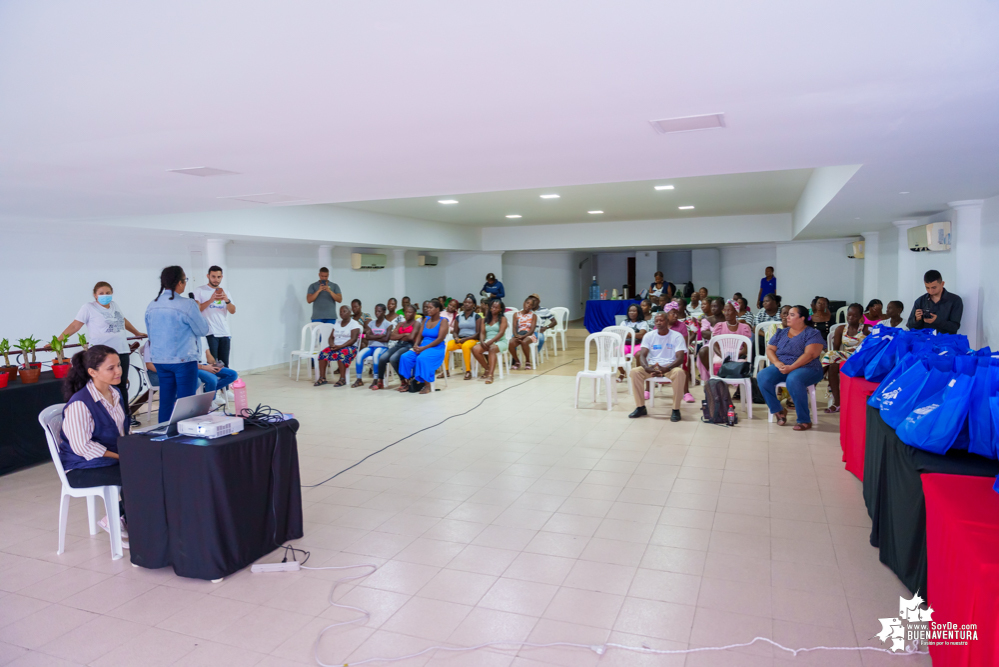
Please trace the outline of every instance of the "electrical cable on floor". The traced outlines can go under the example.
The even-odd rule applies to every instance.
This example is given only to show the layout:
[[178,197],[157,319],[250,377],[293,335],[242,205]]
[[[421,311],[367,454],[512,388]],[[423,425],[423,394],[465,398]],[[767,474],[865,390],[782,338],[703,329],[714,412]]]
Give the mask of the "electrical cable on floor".
[[425,431],[435,428],[452,419],[466,415],[482,406],[486,401],[510,390],[524,385],[550,372],[583,359],[579,358],[570,360],[560,365],[538,374],[524,381],[506,388],[482,399],[479,403],[464,412],[450,416],[430,426],[418,430],[376,451],[369,454],[360,460],[323,481],[316,484],[307,485],[303,484],[301,488],[314,488],[322,485],[334,479],[340,475],[356,467],[369,459],[406,440]]
[[334,602],[335,591],[341,583],[365,578],[377,571],[378,567],[372,564],[318,567],[301,567],[307,570],[342,570],[358,568],[370,568],[369,572],[336,580],[330,592],[329,601],[331,606],[356,612],[362,615],[350,620],[331,624],[321,630],[314,644],[314,658],[320,667],[348,667],[374,663],[389,663],[412,659],[435,651],[452,652],[468,652],[490,647],[505,648],[542,648],[561,647],[585,649],[602,656],[610,649],[615,649],[653,655],[676,655],[720,651],[748,647],[761,642],[796,656],[801,653],[820,651],[868,651],[882,653],[897,657],[905,657],[913,655],[928,655],[928,651],[914,651],[894,652],[885,648],[865,646],[820,646],[794,649],[782,645],[766,637],[756,637],[750,641],[713,647],[702,647],[683,649],[657,649],[643,646],[637,647],[614,643],[588,644],[569,642],[538,643],[510,640],[498,640],[467,647],[443,646],[435,645],[409,655],[393,657],[374,657],[352,662],[324,663],[319,655],[320,643],[325,633],[333,628],[356,624],[370,619],[370,612],[364,609]]

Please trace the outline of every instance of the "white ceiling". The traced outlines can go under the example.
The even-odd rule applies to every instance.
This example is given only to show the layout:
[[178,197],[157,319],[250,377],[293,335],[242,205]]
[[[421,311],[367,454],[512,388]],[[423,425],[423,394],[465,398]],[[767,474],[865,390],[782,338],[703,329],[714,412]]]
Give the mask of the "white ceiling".
[[[555,187],[467,194],[453,197],[449,195],[342,203],[337,206],[378,213],[470,226],[495,226],[643,220],[792,212],[811,174],[811,168],[783,171],[735,174],[617,183]],[[656,191],[655,185],[673,185],[675,189]],[[558,198],[541,199],[541,195],[558,194]],[[442,200],[457,200],[458,204],[440,204]],[[522,215],[520,219],[507,219],[508,214]],[[588,214],[592,210],[601,210],[603,214]],[[678,208],[693,205],[693,210]]]
[[[806,236],[838,236],[886,226],[889,221],[943,208],[948,201],[999,194],[999,4],[983,0],[941,3],[919,0],[780,2],[544,2],[336,3],[316,0],[282,3],[249,0],[53,3],[12,0],[0,6],[0,222],[62,220],[254,208],[268,205],[221,198],[272,192],[302,203],[335,203],[611,183],[862,164],[862,168],[806,230]],[[659,136],[648,120],[724,111],[727,128]],[[206,166],[240,173],[206,178],[169,173],[169,169]]]

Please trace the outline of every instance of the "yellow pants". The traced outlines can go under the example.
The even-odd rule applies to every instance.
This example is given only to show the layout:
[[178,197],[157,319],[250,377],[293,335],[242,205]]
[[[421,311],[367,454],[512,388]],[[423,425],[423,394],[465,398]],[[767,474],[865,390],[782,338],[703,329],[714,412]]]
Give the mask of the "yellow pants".
[[454,340],[449,341],[446,348],[446,356],[451,354],[454,350],[461,349],[463,356],[464,364],[466,372],[471,372],[471,350],[479,341],[471,339],[460,344]]

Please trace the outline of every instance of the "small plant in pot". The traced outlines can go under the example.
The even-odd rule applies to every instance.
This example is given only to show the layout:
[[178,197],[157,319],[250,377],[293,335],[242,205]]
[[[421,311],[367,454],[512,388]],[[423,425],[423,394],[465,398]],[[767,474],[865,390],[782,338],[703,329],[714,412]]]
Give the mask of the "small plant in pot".
[[56,359],[52,364],[52,368],[54,376],[59,379],[64,378],[68,373],[71,367],[71,363],[64,358],[64,350],[65,342],[58,336],[54,336],[48,345],[57,355]]
[[87,340],[86,335],[81,332],[78,336],[78,343],[83,349],[85,351],[89,349],[89,344]]
[[[19,339],[18,344],[24,357],[24,362],[18,370],[22,384],[34,383],[38,381],[41,370],[41,364],[36,361],[35,354],[36,347],[40,341],[32,336],[28,336],[30,337]],[[30,363],[28,360],[30,354]]]
[[0,368],[0,375],[5,375],[8,377],[4,382],[5,384],[14,378],[17,374],[17,365],[11,365],[9,359],[10,345],[9,340],[5,338],[0,341],[0,354],[2,354],[4,358],[4,366]]

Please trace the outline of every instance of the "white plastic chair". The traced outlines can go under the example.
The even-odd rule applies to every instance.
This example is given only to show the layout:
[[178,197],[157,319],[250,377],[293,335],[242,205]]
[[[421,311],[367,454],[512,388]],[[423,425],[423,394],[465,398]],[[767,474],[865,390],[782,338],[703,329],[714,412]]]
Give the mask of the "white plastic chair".
[[90,535],[97,535],[98,529],[95,513],[95,497],[102,497],[108,518],[111,545],[112,560],[123,559],[123,553],[119,504],[120,487],[115,485],[81,488],[74,488],[69,485],[59,454],[58,444],[62,421],[62,410],[66,404],[56,404],[46,408],[39,414],[38,419],[44,431],[51,456],[62,485],[60,502],[58,556],[65,552],[65,540],[70,498],[86,498]]
[[[727,357],[732,361],[749,361],[748,357],[751,344],[749,337],[736,334],[720,334],[712,337],[709,342],[708,370],[710,374],[710,379],[719,379],[729,385],[739,385],[741,389],[740,396],[743,407],[746,409],[748,418],[752,420],[752,387],[750,378],[722,378],[715,375],[714,367],[716,356],[719,361],[724,361]],[[745,348],[745,355],[740,354],[743,344]]]
[[147,408],[146,413],[147,421],[151,419],[152,403],[154,395],[158,395],[160,390],[159,386],[152,385],[146,368],[143,367],[138,369],[140,374],[144,380],[148,390],[148,395],[146,403]]
[[[635,341],[636,332],[631,328],[623,326],[607,326],[602,331],[616,334],[620,336],[623,342],[620,352],[618,368],[622,368],[629,370],[634,364],[635,353],[634,348],[636,344]],[[629,345],[632,347],[632,352],[627,352],[624,348]]]
[[[291,378],[292,372],[292,367],[296,359],[298,360],[298,371],[296,375],[296,381],[300,380],[300,370],[302,359],[318,359],[318,352],[315,348],[316,344],[316,329],[324,324],[319,322],[310,322],[301,329],[300,349],[294,350],[290,353],[289,367],[289,378]],[[330,327],[330,332],[332,329],[332,325],[325,325]]]
[[780,321],[773,321],[769,322],[765,322],[755,325],[754,330],[754,342],[759,342],[762,336],[763,342],[763,348],[756,351],[753,368],[753,377],[757,376],[759,371],[769,365],[769,360],[766,355],[766,347],[772,335],[769,331],[772,327],[775,331],[780,325]]
[[832,352],[835,339],[836,332],[840,329],[846,327],[848,323],[842,322],[841,323],[837,323],[831,326],[829,335],[828,335],[826,343],[826,350]]
[[[597,402],[598,386],[601,380],[605,382],[607,401],[607,411],[611,410],[617,394],[613,389],[614,377],[619,359],[622,353],[620,348],[623,344],[623,339],[615,333],[605,332],[598,332],[587,336],[585,341],[584,362],[584,370],[577,373],[576,378],[574,408],[578,408],[580,385],[580,381],[584,378],[593,379],[593,403]],[[596,345],[597,355],[596,364],[591,369],[590,360],[590,352],[591,342]]]
[[548,309],[556,320],[556,325],[553,329],[549,330],[550,338],[555,344],[553,350],[554,354],[558,354],[558,345],[556,339],[557,335],[561,337],[561,343],[563,350],[567,349],[566,338],[566,334],[568,323],[569,309],[564,307],[556,307]]
[[[648,407],[654,407],[655,391],[656,385],[667,384],[671,384],[671,380],[666,377],[650,377],[646,379],[645,390],[649,393]],[[674,386],[674,391],[678,391],[677,390]]]
[[[816,426],[819,422],[817,408],[816,387],[814,384],[807,387],[807,389],[811,419],[811,423]],[[786,388],[786,383],[783,382],[776,384],[775,389]],[[768,411],[768,422],[774,422],[774,415]]]
[[841,323],[846,323],[846,317],[848,310],[849,306],[845,306],[837,309],[835,321],[838,323],[843,322]]

